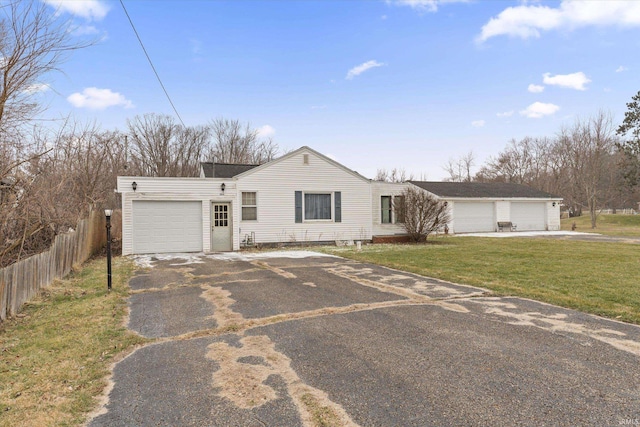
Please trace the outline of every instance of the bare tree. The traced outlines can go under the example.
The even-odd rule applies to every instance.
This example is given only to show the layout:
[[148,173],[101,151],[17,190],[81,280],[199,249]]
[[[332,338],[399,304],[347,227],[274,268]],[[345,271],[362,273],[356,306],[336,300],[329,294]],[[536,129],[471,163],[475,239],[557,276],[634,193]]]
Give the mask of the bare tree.
[[457,159],[450,158],[446,165],[442,167],[450,176],[444,180],[446,181],[455,182],[472,182],[472,177],[471,170],[475,164],[475,156],[472,150],[468,153],[461,156]]
[[622,171],[623,184],[628,187],[637,187],[640,183],[640,92],[633,96],[631,102],[627,103],[627,110],[623,122],[616,131],[617,135],[624,139],[617,144],[618,149],[624,155],[619,163]]
[[199,172],[199,162],[203,159],[209,139],[209,129],[201,126],[186,128],[178,124],[172,116],[153,114],[146,114],[142,116],[137,116],[127,121],[131,144],[133,168],[132,172],[142,175],[163,177],[170,176],[197,176]]
[[0,137],[15,131],[40,111],[40,106],[34,97],[43,84],[38,80],[51,71],[56,71],[69,52],[87,46],[92,43],[79,44],[71,39],[70,22],[64,21],[43,2],[35,0],[13,1],[3,4],[0,16]]
[[415,242],[426,241],[430,234],[444,228],[450,220],[450,215],[446,203],[438,199],[422,189],[412,186],[410,186],[403,191],[402,195],[399,199],[403,205],[402,207],[395,207],[404,213],[404,227],[407,232]]
[[0,186],[0,265],[5,265],[22,257],[47,249],[56,234],[75,226],[78,220],[87,216],[90,211],[117,205],[114,192],[117,175],[124,172],[124,138],[119,133],[99,130],[96,125],[82,125],[69,121],[56,132],[37,128],[29,135],[34,151],[41,154],[29,158],[16,167],[7,185]]
[[374,178],[375,181],[392,182],[404,182],[414,180],[414,176],[412,172],[408,174],[404,168],[394,168],[389,171],[386,169],[378,169]]
[[249,123],[243,125],[237,120],[232,120],[220,118],[211,121],[209,124],[213,139],[213,145],[210,149],[209,157],[212,161],[224,163],[249,164],[261,164],[274,159],[279,154],[279,146],[270,138],[261,138],[258,130],[251,127]]
[[596,227],[598,208],[609,200],[614,194],[616,171],[615,164],[614,151],[616,140],[611,114],[600,111],[597,115],[585,120],[577,120],[571,128],[565,128],[560,131],[558,138],[558,153],[563,156],[567,174],[568,191],[573,203],[578,203],[587,208],[590,212],[592,229]]

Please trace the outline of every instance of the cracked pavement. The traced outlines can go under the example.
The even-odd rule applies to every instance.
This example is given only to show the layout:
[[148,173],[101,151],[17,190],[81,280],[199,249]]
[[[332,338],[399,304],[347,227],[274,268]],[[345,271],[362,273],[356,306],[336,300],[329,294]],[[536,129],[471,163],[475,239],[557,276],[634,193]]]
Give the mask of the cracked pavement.
[[200,255],[164,255],[137,259],[148,267],[131,279],[129,329],[155,340],[114,365],[112,384],[106,405],[88,422],[88,426],[303,426],[326,425],[349,426],[618,425],[640,421],[640,327],[520,298],[492,296],[487,290],[428,278],[373,265],[307,252],[286,251],[277,253]]

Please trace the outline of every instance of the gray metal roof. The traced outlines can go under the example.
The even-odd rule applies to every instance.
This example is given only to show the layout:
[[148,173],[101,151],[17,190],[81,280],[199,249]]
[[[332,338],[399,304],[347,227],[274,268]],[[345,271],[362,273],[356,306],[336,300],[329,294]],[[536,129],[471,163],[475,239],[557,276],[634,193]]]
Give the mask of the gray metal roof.
[[440,197],[448,197],[452,198],[456,197],[465,198],[549,198],[560,199],[562,198],[524,185],[511,183],[491,183],[469,182],[438,182],[416,181],[409,181],[410,183],[430,192]]
[[231,178],[235,176],[245,172],[260,165],[234,164],[223,163],[205,162],[201,162],[201,166],[203,171],[206,178]]

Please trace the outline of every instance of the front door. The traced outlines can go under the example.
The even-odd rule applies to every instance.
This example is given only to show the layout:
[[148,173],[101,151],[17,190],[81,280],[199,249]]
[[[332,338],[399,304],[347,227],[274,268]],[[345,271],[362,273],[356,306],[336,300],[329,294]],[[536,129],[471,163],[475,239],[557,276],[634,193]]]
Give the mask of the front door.
[[222,251],[232,251],[232,221],[230,203],[212,203],[211,214],[211,250],[215,252]]

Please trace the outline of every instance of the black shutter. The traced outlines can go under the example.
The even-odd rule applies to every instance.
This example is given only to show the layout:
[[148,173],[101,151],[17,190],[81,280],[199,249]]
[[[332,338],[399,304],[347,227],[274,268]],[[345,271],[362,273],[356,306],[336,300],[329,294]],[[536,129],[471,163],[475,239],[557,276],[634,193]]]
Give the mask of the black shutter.
[[300,191],[295,191],[295,222],[298,223],[302,223],[302,192]]
[[341,192],[336,192],[334,193],[335,213],[335,222],[341,222]]

